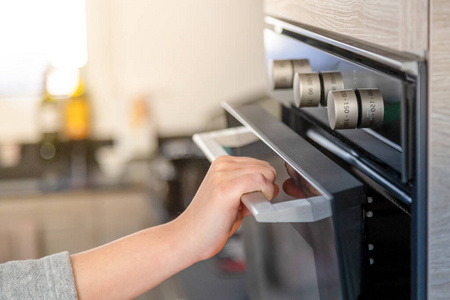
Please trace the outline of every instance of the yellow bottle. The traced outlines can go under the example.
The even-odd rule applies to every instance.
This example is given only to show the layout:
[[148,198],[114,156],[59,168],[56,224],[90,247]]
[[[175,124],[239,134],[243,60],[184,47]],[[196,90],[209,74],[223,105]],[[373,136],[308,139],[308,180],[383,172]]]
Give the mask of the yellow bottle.
[[64,121],[64,129],[66,137],[72,140],[83,140],[88,138],[90,133],[90,119],[89,117],[90,113],[88,100],[85,93],[83,80],[80,75],[80,77],[77,89],[69,99],[67,103],[65,108]]

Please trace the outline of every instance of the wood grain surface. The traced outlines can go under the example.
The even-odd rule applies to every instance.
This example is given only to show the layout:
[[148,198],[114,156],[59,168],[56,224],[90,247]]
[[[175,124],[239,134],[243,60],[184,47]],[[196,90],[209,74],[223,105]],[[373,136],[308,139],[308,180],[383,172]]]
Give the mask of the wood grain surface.
[[450,0],[430,0],[430,41],[429,64],[429,117],[430,133],[429,162],[430,170],[429,193],[429,226],[428,231],[429,235],[428,280],[429,286],[428,291],[429,299],[450,299],[450,293],[450,103],[449,92],[450,68]]
[[428,47],[428,0],[321,0],[265,0],[265,10],[266,14],[314,26],[347,35],[377,44],[398,50],[423,54]]

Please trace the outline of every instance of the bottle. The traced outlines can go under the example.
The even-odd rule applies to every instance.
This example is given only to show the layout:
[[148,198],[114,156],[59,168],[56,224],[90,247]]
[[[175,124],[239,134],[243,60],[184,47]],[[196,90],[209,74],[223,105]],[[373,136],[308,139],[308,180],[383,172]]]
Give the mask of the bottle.
[[90,124],[89,115],[90,113],[88,100],[86,96],[84,88],[84,83],[81,74],[80,74],[77,88],[68,100],[66,104],[64,116],[64,129],[65,135],[69,140],[74,141],[84,140],[88,138],[90,131]]
[[89,143],[88,140],[90,132],[90,112],[88,99],[85,92],[84,83],[81,73],[79,71],[78,84],[76,89],[66,102],[64,113],[64,129],[65,137],[69,139],[70,149],[71,186],[74,188],[85,188],[88,182],[88,168],[87,155]]

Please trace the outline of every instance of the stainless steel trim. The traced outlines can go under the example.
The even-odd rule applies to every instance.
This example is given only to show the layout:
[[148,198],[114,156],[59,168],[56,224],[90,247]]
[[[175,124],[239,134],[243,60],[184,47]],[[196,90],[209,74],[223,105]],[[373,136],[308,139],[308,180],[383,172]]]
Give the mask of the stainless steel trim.
[[[318,196],[309,198],[292,200],[274,204],[270,203],[261,192],[254,192],[243,195],[241,198],[242,203],[248,208],[258,222],[267,223],[298,223],[315,222],[332,216],[332,211],[330,199],[322,196]],[[239,147],[253,142],[259,139],[247,128],[243,126],[242,127],[232,128],[217,131],[194,134],[193,140],[204,153],[207,158],[212,162],[219,156],[228,154],[223,148],[224,146]]]
[[405,193],[383,177],[379,175],[371,169],[366,165],[359,161],[355,156],[357,154],[350,150],[345,150],[341,148],[314,130],[311,129],[306,132],[307,137],[323,147],[348,163],[358,168],[365,173],[370,177],[378,182],[378,183],[392,192],[392,194],[398,198],[406,204],[411,204],[412,201],[408,194]]
[[194,134],[193,139],[196,144],[202,151],[210,162],[214,161],[218,157],[222,155],[228,155],[223,146],[234,147],[240,147],[259,140],[251,131],[246,128],[242,126],[242,127],[224,129],[224,130],[202,133]]
[[323,195],[326,195],[330,200],[332,197],[314,178],[310,178],[310,176],[303,171],[297,164],[294,160],[280,150],[277,146],[272,143],[264,136],[254,128],[248,124],[247,120],[246,120],[239,114],[235,110],[235,109],[226,102],[222,102],[222,107],[231,114],[241,123],[248,128],[261,140],[279,156],[296,170],[298,173],[307,178],[312,186]]
[[381,141],[392,148],[400,152],[403,152],[402,147],[388,139],[380,134],[376,132],[372,129],[368,128],[362,128],[360,129],[368,133]]
[[318,221],[330,217],[332,214],[330,200],[322,196],[318,196],[302,199],[297,199],[274,204],[271,204],[264,196],[261,192],[252,192],[241,197],[241,200],[252,213],[257,221],[263,223],[309,223]]
[[[368,47],[368,43],[362,43],[335,33],[326,32],[327,36],[299,27],[303,24],[294,24],[269,16],[265,16],[265,22],[273,26],[275,32],[281,33],[285,30],[300,34],[313,39],[321,41],[352,52],[368,58],[412,75],[417,76],[419,73],[417,61],[423,60],[423,58],[410,54],[396,52],[392,50],[379,47],[374,45]],[[324,30],[316,29],[316,31],[322,31]]]

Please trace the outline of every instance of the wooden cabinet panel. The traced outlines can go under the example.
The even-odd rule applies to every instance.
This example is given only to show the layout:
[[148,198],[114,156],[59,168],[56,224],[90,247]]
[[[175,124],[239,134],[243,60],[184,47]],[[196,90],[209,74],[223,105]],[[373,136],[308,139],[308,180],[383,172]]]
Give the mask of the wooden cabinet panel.
[[95,246],[95,239],[94,214],[92,210],[92,206],[93,202],[89,193],[69,193],[64,195],[58,194],[52,195],[39,203],[37,213],[40,218],[40,235],[42,251],[44,255],[66,251],[74,253],[86,250]]
[[429,124],[430,128],[429,167],[429,210],[428,231],[429,237],[428,252],[428,281],[429,285],[428,299],[448,299],[450,292],[450,260],[449,256],[450,242],[450,202],[449,198],[450,192],[450,100],[448,96],[448,82],[450,78],[450,0],[431,0],[430,5],[430,42],[429,65]]
[[398,50],[410,52],[423,53],[428,47],[428,0],[326,0],[322,1],[312,0],[265,0],[265,10],[266,14],[340,33],[369,42]]
[[123,191],[101,191],[71,192],[6,199],[0,199],[0,263],[9,260],[35,258],[64,251],[75,253],[99,246],[128,234],[144,229],[153,224],[154,217],[145,192],[138,190],[125,190]]

